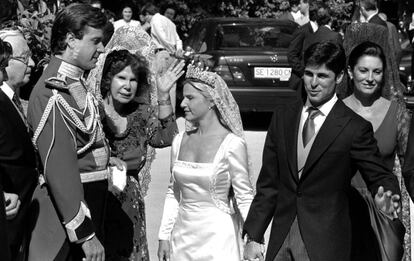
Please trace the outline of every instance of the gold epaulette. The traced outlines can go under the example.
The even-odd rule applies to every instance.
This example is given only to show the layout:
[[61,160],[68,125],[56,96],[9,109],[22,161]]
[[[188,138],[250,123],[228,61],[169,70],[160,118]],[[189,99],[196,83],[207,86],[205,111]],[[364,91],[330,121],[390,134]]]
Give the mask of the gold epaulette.
[[45,86],[50,89],[55,89],[59,91],[68,91],[68,86],[67,82],[63,79],[56,77],[51,77],[45,80]]

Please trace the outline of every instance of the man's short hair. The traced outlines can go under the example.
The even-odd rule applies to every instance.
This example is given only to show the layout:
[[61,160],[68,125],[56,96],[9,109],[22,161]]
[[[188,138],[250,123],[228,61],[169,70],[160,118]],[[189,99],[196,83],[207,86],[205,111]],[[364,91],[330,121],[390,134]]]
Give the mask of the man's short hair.
[[7,37],[22,36],[24,38],[25,38],[23,32],[16,28],[17,29],[13,28],[8,29],[9,28],[0,30],[0,39],[4,41]]
[[375,0],[360,0],[360,6],[365,8],[366,11],[373,11],[377,10],[377,1]]
[[294,6],[298,6],[300,4],[300,0],[289,0],[289,3],[291,7]]
[[330,8],[325,4],[323,3],[319,3],[319,8],[317,11],[317,16],[316,21],[319,27],[320,26],[327,25],[332,19]]
[[[26,39],[22,31],[18,29],[11,28],[9,29],[4,29],[0,30],[0,40],[7,42],[8,42],[7,39],[8,37],[12,37],[21,36],[25,41]],[[15,55],[21,53],[21,50],[13,49],[12,50],[12,54],[14,53]]]
[[341,73],[345,69],[346,59],[345,52],[342,46],[338,44],[330,42],[320,42],[311,45],[304,53],[304,61],[305,67],[310,66],[315,66],[317,67],[325,65],[327,69],[333,71],[337,75]]
[[316,22],[317,20],[317,14],[320,7],[319,1],[310,1],[309,4],[309,17],[310,21]]
[[66,37],[68,33],[73,33],[77,39],[82,39],[86,25],[98,29],[103,29],[107,22],[106,16],[102,13],[99,9],[95,8],[88,4],[71,4],[59,12],[56,17],[52,28],[51,39],[51,48],[53,54],[59,54],[63,53],[66,49],[67,45],[66,41]]
[[154,14],[159,13],[159,9],[154,5],[151,3],[147,3],[141,10],[141,14],[144,15],[148,15],[146,14],[152,15],[156,15]]
[[102,6],[102,1],[100,0],[91,0],[90,3],[90,5],[97,4],[101,4]]

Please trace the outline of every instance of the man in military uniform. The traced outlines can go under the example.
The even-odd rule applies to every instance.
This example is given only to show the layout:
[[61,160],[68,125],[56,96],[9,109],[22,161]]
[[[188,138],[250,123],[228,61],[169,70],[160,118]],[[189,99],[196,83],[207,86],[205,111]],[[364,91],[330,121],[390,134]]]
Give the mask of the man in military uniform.
[[73,4],[58,13],[52,28],[51,47],[53,55],[49,64],[33,90],[29,101],[28,120],[34,132],[33,141],[38,148],[43,165],[43,179],[35,194],[38,205],[36,224],[32,233],[29,252],[29,260],[90,260],[104,260],[102,230],[107,188],[108,167],[110,163],[109,150],[104,137],[100,120],[100,114],[94,94],[89,91],[84,80],[84,72],[96,67],[97,57],[105,50],[102,44],[103,29],[107,22],[104,14],[97,9],[85,4]]

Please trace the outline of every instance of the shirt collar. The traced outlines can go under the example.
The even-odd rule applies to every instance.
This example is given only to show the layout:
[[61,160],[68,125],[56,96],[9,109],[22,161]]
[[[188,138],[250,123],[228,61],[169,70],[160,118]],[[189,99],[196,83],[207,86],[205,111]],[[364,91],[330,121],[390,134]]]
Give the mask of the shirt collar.
[[8,96],[10,100],[12,100],[15,93],[13,89],[5,82],[3,82],[3,83],[0,87],[1,90]]
[[68,63],[62,60],[62,61],[57,72],[63,76],[70,78],[74,80],[78,80],[83,76],[84,72],[84,70],[74,65]]
[[[323,104],[317,107],[321,113],[325,116],[327,116],[332,109],[336,102],[337,102],[338,98],[336,94],[332,96],[332,98]],[[312,107],[311,103],[310,102],[308,98],[304,106],[306,110],[310,107]]]
[[368,21],[374,16],[379,13],[377,12],[379,11],[375,11],[375,12],[368,16],[366,20],[367,21]]
[[312,21],[310,21],[310,24],[313,30],[313,32],[316,32],[318,28],[318,26],[316,22]]

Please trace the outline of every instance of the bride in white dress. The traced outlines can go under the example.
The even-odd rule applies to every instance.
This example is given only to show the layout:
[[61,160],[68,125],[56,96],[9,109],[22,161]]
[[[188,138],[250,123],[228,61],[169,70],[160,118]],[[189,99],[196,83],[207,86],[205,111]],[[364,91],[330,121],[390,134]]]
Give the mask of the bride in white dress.
[[249,175],[249,163],[240,115],[238,107],[224,81],[215,73],[204,71],[190,64],[187,70],[183,93],[184,99],[181,105],[185,113],[185,118],[192,128],[176,136],[172,146],[171,163],[171,180],[166,197],[159,235],[159,247],[158,254],[159,260],[184,261],[209,261],[213,260],[238,261],[242,260],[241,224],[246,217],[254,194]]

